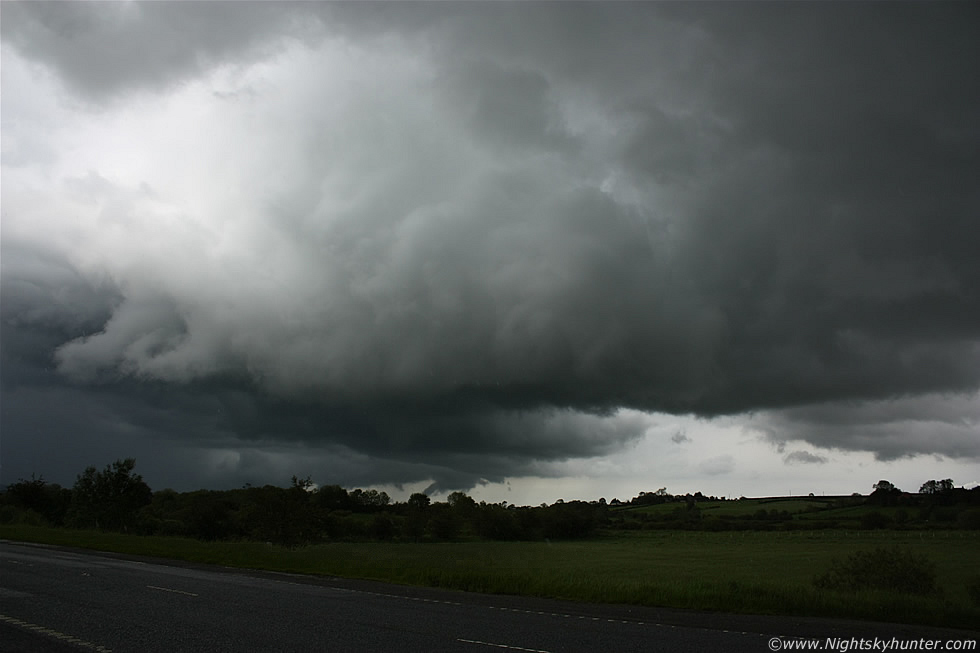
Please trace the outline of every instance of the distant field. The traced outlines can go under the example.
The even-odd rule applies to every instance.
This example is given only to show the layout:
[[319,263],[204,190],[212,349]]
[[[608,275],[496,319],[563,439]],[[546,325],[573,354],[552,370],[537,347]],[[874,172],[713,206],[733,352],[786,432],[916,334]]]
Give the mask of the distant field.
[[[135,536],[15,525],[0,527],[0,538],[49,543],[249,568],[351,577],[483,592],[531,595],[600,602],[624,603],[734,612],[840,617],[973,628],[980,623],[980,605],[970,602],[966,587],[970,579],[980,577],[980,533],[974,531],[924,532],[892,531],[708,532],[662,531],[618,533],[585,541],[558,542],[370,543],[331,543],[292,549],[252,542],[207,542],[178,538]],[[852,552],[896,544],[925,555],[936,564],[942,597],[922,598],[871,592],[854,595],[813,588],[813,576],[826,570],[833,560]]]
[[961,528],[977,530],[975,514],[969,522],[966,512],[977,513],[978,509],[969,505],[941,506],[915,505],[880,505],[868,502],[865,497],[830,496],[826,497],[786,497],[756,498],[722,501],[700,500],[690,505],[678,500],[652,505],[626,505],[610,507],[609,514],[616,528],[678,528],[681,523],[698,530],[785,530],[894,528],[905,530],[920,530]]
[[[791,514],[820,510],[825,511],[821,513],[824,517],[836,511],[826,509],[833,503],[832,499],[822,500],[802,499],[749,499],[738,501],[702,501],[697,503],[697,508],[706,516],[710,515],[732,517],[750,516],[760,510],[770,510],[785,511]],[[685,503],[672,502],[656,505],[635,507],[613,508],[612,515],[619,513],[627,514],[644,513],[654,515],[665,514],[685,509]]]
[[[786,512],[793,514],[808,512],[820,513],[825,517],[831,517],[838,511],[833,507],[848,497],[776,497],[774,498],[752,498],[737,500],[717,501],[703,500],[696,503],[697,508],[705,514],[729,517],[749,516],[760,510]],[[644,506],[625,505],[611,508],[612,515],[619,513],[626,514],[645,513],[655,515],[685,509],[684,502],[673,502]]]

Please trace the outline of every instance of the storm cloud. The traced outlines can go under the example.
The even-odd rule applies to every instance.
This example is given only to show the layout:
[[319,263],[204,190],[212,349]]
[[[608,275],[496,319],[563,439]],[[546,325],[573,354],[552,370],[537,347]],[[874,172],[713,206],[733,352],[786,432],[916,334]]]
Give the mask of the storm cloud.
[[827,458],[822,456],[816,455],[808,451],[799,450],[791,452],[784,457],[784,461],[788,464],[823,464],[828,462]]
[[[348,483],[432,482],[441,491],[541,472],[542,464],[619,452],[643,437],[647,424],[627,410],[704,417],[763,413],[766,438],[838,450],[871,451],[883,461],[922,453],[977,460],[980,374],[980,230],[977,9],[969,4],[774,4],[18,3],[4,3],[2,318],[4,470],[30,473],[32,438],[87,447],[166,451],[157,473],[170,484],[267,480],[280,450],[309,460]],[[718,476],[738,467],[727,454],[703,461],[702,472]],[[195,451],[206,452],[188,481],[161,468],[185,465]],[[785,463],[824,462],[822,455],[796,450]]]

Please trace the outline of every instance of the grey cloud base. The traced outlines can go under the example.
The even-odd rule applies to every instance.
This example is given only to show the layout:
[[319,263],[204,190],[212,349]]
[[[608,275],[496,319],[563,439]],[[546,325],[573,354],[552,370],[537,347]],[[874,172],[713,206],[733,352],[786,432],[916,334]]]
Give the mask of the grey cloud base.
[[[165,148],[143,152],[144,179],[101,170],[58,169],[59,182],[29,196],[55,148],[5,157],[5,181],[2,298],[4,432],[24,434],[39,417],[39,396],[62,397],[73,413],[45,427],[66,434],[81,414],[92,441],[109,432],[217,449],[281,442],[376,460],[373,482],[431,480],[447,489],[541,470],[538,462],[609,454],[642,436],[643,427],[617,415],[622,408],[710,417],[768,410],[773,440],[803,439],[818,447],[872,451],[884,459],[920,453],[980,456],[971,398],[980,390],[980,207],[976,9],[969,5],[651,4],[633,5],[155,4],[130,6],[4,5],[3,47],[52,73],[61,91],[97,117],[150,97],[198,104],[186,136],[193,162]],[[67,221],[65,207],[92,216],[83,254],[49,244],[30,220]],[[934,437],[897,424],[896,410],[922,411],[947,394],[968,404]],[[733,460],[706,461],[704,474],[725,474]],[[820,463],[819,453],[789,453],[786,463]]]

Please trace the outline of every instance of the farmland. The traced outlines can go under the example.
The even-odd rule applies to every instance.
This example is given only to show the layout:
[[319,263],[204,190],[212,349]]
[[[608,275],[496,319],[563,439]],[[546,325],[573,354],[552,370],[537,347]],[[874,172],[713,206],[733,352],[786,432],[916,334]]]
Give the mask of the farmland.
[[[578,600],[734,612],[837,617],[969,628],[980,622],[980,605],[970,601],[968,582],[980,577],[980,533],[973,531],[901,531],[693,532],[681,531],[605,532],[588,540],[544,542],[498,542],[478,541],[443,543],[338,542],[291,548],[256,542],[205,542],[184,538],[145,536],[11,525],[0,526],[2,538],[66,545],[238,567],[321,575],[334,575],[472,591],[552,597]],[[939,595],[913,596],[877,591],[846,593],[815,588],[812,579],[844,555],[883,546],[898,546],[922,555],[935,564]]]
[[940,491],[911,494],[882,481],[871,496],[771,497],[728,500],[698,494],[673,496],[661,489],[626,501],[568,501],[534,507],[478,502],[461,492],[452,492],[443,503],[416,492],[405,502],[393,502],[382,492],[329,486],[316,487],[294,476],[291,487],[262,486],[222,491],[151,491],[125,460],[99,471],[89,467],[72,490],[34,479],[9,486],[0,497],[0,538],[244,568],[357,578],[471,591],[728,612],[836,617],[973,628],[980,618],[980,493],[943,482]]

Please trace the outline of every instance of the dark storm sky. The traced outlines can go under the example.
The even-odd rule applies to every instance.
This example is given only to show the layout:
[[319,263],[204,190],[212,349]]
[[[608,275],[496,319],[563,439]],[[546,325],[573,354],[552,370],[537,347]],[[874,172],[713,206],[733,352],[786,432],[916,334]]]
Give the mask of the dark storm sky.
[[[749,420],[787,465],[823,465],[834,455],[867,452],[882,462],[924,455],[976,469],[980,451],[980,127],[980,14],[972,3],[4,3],[2,7],[3,76],[2,317],[2,483],[37,472],[69,484],[83,466],[135,455],[154,486],[192,487],[281,481],[290,468],[341,484],[430,483],[435,491],[558,473],[551,464],[616,456],[650,437],[650,420]],[[700,472],[711,477],[751,463],[750,454],[710,458],[712,437],[678,434],[672,445],[701,442]]]

